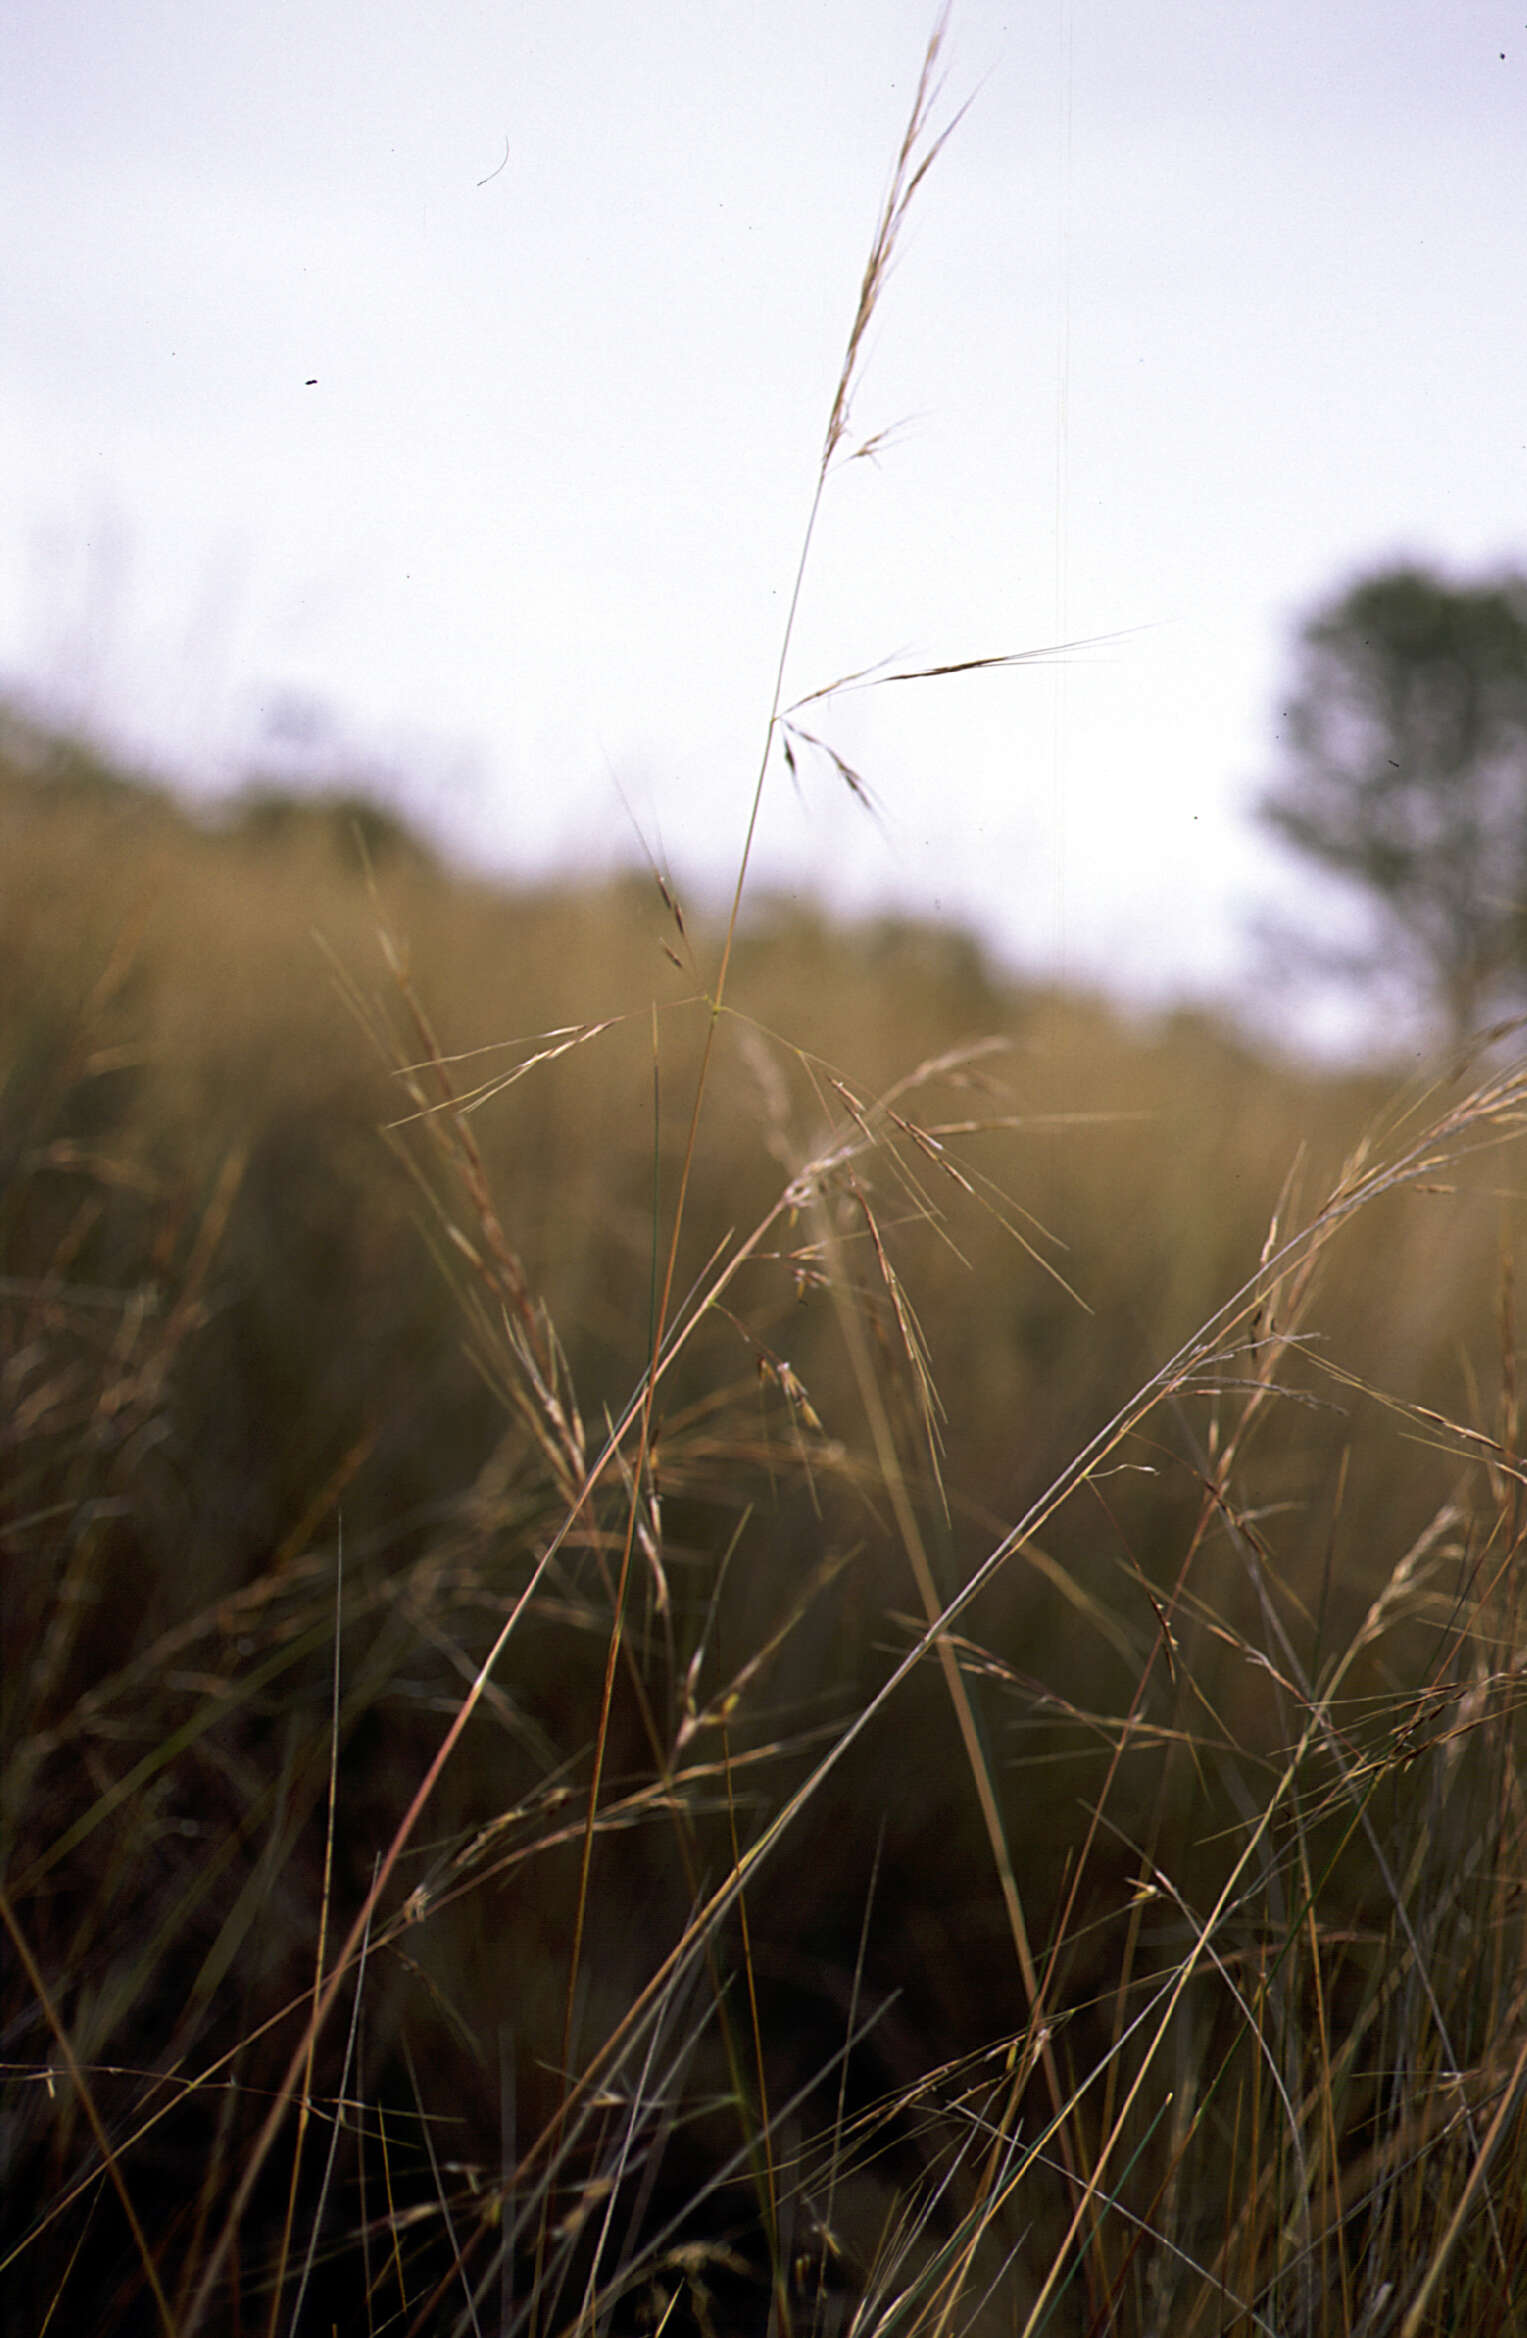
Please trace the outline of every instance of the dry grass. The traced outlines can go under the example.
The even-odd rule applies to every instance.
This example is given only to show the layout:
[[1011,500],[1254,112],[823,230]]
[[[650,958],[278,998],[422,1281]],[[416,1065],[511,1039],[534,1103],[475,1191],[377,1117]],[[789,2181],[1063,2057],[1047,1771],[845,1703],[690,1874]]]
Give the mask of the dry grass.
[[[16,2329],[613,2332],[1505,2332],[1524,2319],[1527,2039],[1514,1200],[1527,1073],[1494,1069],[1405,1099],[1268,1065],[1202,1019],[1133,1034],[1096,1003],[1002,985],[960,937],[904,926],[847,934],[744,896],[715,924],[646,889],[512,896],[469,885],[388,836],[368,887],[336,822],[277,812],[217,838],[109,774],[72,767],[4,786],[0,1334],[5,1519],[3,2292]],[[845,456],[863,341],[910,201],[940,145],[935,38],[867,267],[809,512]],[[807,741],[785,704],[786,636],[757,783]]]

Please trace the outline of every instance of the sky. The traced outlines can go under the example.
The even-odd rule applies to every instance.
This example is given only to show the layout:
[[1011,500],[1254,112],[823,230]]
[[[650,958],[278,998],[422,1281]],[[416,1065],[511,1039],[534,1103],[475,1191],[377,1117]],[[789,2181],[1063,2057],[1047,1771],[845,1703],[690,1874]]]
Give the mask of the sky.
[[[177,0],[0,0],[0,588],[0,685],[215,798],[254,770],[301,781],[361,770],[457,855],[520,875],[657,857],[694,894],[721,894],[737,869],[824,432],[865,260],[935,14],[922,0],[582,0],[195,7]],[[802,716],[873,792],[868,814],[822,754],[768,769],[752,882],[842,905],[964,920],[1010,964],[1149,1002],[1221,996],[1318,1045],[1359,1031],[1341,1003],[1285,991],[1254,929],[1271,921],[1342,922],[1251,816],[1278,763],[1278,707],[1300,618],[1375,566],[1416,557],[1464,577],[1527,561],[1527,0],[955,0],[942,55],[942,121],[969,105],[918,193],[864,353],[848,445],[888,436],[828,479],[785,673],[786,703],[885,659],[896,669],[1084,645],[1007,668],[840,693]]]

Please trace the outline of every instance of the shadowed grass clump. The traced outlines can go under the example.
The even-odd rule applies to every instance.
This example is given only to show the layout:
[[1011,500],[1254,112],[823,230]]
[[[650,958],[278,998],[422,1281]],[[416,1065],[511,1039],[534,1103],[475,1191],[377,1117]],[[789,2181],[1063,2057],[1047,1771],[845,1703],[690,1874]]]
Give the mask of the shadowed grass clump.
[[[686,913],[665,884],[506,893],[449,873],[404,835],[269,801],[214,833],[114,775],[62,787],[12,733],[0,782],[0,1461],[5,1565],[0,2290],[16,2329],[607,2332],[1501,2333],[1524,2320],[1527,2040],[1515,1207],[1527,1074],[1502,1060],[1410,1095],[1270,1064],[1203,1017],[1133,1030],[1100,1003],[1001,980],[963,937],[904,923],[843,931],[738,888],[726,919]],[[909,203],[937,149],[935,37],[867,267],[809,511],[843,459],[863,340]],[[781,659],[747,836],[774,756],[810,751]]]
[[[1401,2327],[1433,2265],[1448,2269],[1416,2327],[1509,2327],[1522,2197],[1516,2107],[1522,2026],[1514,1254],[1492,1192],[1510,1179],[1521,1091],[1504,1073],[1450,1105],[1374,1119],[1370,1097],[1297,1080],[1199,1025],[1131,1038],[1098,1008],[1004,989],[935,936],[764,925],[738,948],[757,1021],[728,1014],[713,1052],[716,1158],[691,1178],[682,1296],[652,1371],[660,1242],[699,1010],[660,993],[613,1024],[572,992],[533,1041],[490,1057],[437,1036],[417,946],[356,999],[400,1068],[369,1069],[336,995],[310,980],[283,999],[280,857],[249,866],[188,829],[164,843],[158,927],[117,901],[71,931],[79,970],[29,959],[34,988],[6,1030],[6,2284],[26,2327],[55,2306],[111,2327],[181,2327],[245,2182],[214,2319],[762,2327]],[[415,931],[460,936],[480,912],[479,978],[512,998],[526,935],[599,919],[605,959],[578,960],[588,990],[668,980],[637,896],[493,903],[437,875],[409,904]],[[892,1002],[827,1055],[766,1039],[834,994]],[[336,872],[284,915],[343,933],[351,880]],[[182,1015],[189,959],[204,996],[265,997],[193,1030]],[[1267,1180],[1304,1133],[1312,1199],[1280,1198]],[[192,904],[246,907],[215,947]],[[1005,1045],[951,1043],[974,1004]],[[317,1990],[344,1993],[295,2063]],[[914,1036],[921,1074],[882,1068]],[[34,831],[32,876],[45,883],[47,840]]]

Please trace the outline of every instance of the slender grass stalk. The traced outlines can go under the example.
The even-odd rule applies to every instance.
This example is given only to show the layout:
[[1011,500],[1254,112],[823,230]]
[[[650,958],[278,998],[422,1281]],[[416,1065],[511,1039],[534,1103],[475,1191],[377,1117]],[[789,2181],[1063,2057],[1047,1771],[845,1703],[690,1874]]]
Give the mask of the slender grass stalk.
[[101,2163],[121,2205],[161,2326],[169,2338],[175,2338],[176,2325],[140,2220],[128,2190],[117,2150],[113,2147],[98,2110],[93,2093],[78,2062],[65,2024],[61,2020],[4,1888],[0,1886],[0,1916],[53,2037],[70,2082],[85,2113],[101,2155]]

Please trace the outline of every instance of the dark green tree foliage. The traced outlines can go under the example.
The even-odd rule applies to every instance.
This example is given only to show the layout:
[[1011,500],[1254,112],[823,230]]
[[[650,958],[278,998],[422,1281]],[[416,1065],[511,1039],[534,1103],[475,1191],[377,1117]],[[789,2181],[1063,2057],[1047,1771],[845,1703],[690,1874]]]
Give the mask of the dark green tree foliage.
[[1261,818],[1319,867],[1365,893],[1373,920],[1366,950],[1324,962],[1361,977],[1401,977],[1455,1039],[1527,1001],[1527,577],[1510,572],[1475,586],[1454,587],[1421,567],[1398,567],[1360,582],[1310,618],[1300,637],[1294,689],[1279,725],[1286,765],[1259,805]]

